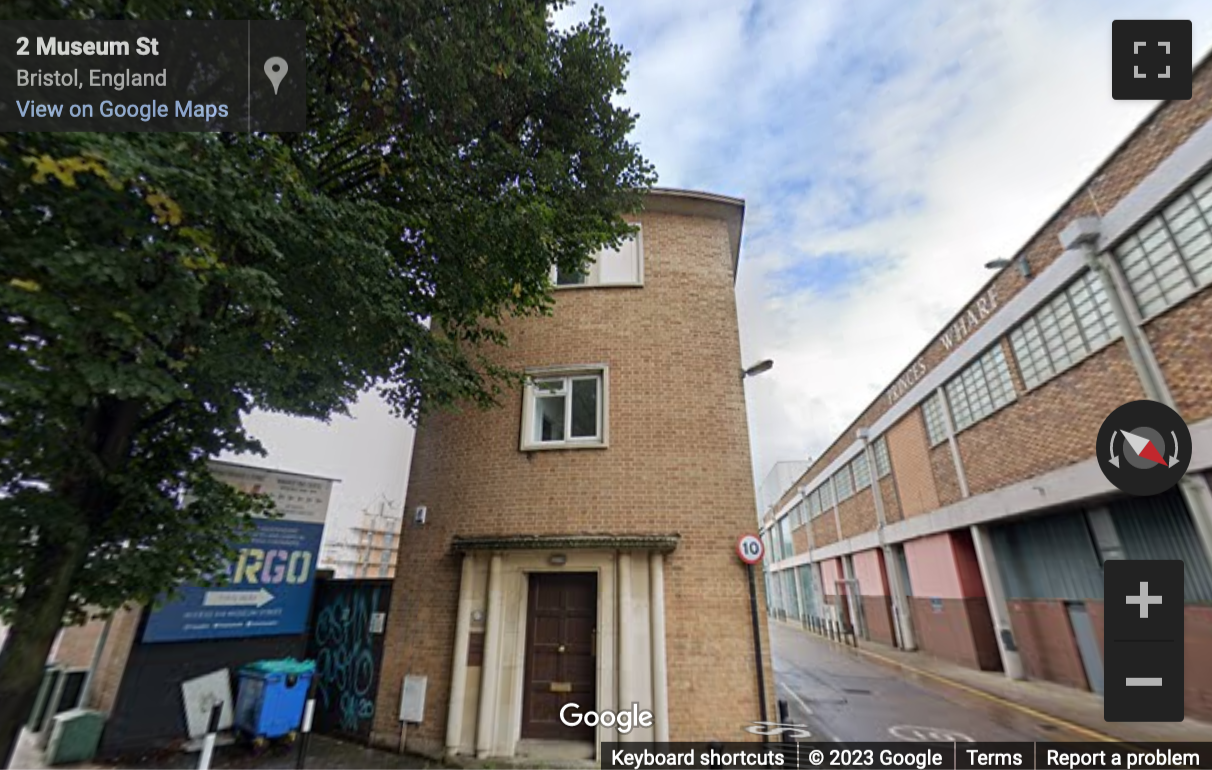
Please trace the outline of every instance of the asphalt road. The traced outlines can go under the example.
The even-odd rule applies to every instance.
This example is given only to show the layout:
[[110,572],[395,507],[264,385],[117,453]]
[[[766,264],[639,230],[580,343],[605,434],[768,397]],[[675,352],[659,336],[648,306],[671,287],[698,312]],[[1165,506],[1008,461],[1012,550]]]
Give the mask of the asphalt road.
[[927,679],[909,679],[899,670],[875,662],[850,649],[778,623],[771,623],[772,653],[779,698],[789,702],[791,722],[804,725],[813,735],[811,740],[847,743],[872,741],[949,742],[979,741],[984,742],[1013,741],[1070,742],[1088,739],[1014,709]]

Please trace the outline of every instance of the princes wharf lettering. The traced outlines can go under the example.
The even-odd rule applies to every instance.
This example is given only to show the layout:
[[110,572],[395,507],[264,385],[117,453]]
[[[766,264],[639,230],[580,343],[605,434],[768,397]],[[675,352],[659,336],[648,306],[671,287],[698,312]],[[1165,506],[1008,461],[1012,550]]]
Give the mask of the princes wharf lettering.
[[[999,299],[995,288],[990,288],[966,309],[940,336],[938,340],[943,349],[942,356],[944,358],[966,339],[996,311]],[[893,384],[888,390],[886,396],[888,406],[893,405],[924,377],[929,370],[924,355],[913,363]]]

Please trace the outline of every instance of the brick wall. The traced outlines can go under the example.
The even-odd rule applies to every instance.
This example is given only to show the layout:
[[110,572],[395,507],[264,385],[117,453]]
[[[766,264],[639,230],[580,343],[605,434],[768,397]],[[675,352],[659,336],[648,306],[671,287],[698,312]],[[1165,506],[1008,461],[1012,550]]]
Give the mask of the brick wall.
[[[645,287],[559,291],[552,317],[508,321],[509,349],[493,352],[496,359],[516,367],[604,363],[609,365],[609,449],[519,452],[522,394],[506,394],[499,409],[435,414],[423,419],[417,433],[405,509],[428,505],[429,524],[408,526],[402,536],[401,569],[396,581],[373,739],[390,746],[399,740],[396,713],[405,663],[429,677],[425,723],[409,731],[409,747],[440,748],[444,741],[460,564],[448,551],[453,535],[604,533],[677,533],[683,540],[666,561],[666,622],[671,739],[746,738],[740,728],[758,717],[746,572],[734,553],[737,534],[752,529],[755,510],[728,231],[721,220],[650,212],[643,216]],[[774,681],[767,662],[767,683]]]
[[904,516],[911,516],[931,511],[939,507],[939,499],[933,473],[924,424],[920,412],[914,411],[901,420],[887,432],[887,442],[891,459],[895,467],[896,488]]
[[868,487],[840,504],[839,511],[843,538],[848,538],[875,529],[878,523],[872,490]]
[[812,520],[811,524],[813,531],[816,547],[822,547],[837,542],[838,538],[837,524],[833,510],[831,508]]
[[[978,494],[1094,455],[1088,436],[1113,407],[1142,396],[1121,342],[1116,343],[1076,368],[1024,395],[1020,376],[1012,372],[1020,391],[1019,401],[958,435],[971,493]],[[1109,159],[1048,219],[1015,256],[1025,256],[1036,276],[1063,253],[1057,235],[1076,217],[1106,213],[1212,116],[1212,60],[1205,59],[1195,71],[1192,100],[1165,103],[1135,130]],[[1212,309],[1212,292],[1200,293],[1150,321],[1147,331],[1185,417],[1190,421],[1212,416],[1212,327],[1205,320]],[[923,462],[910,437],[921,410],[916,408],[887,433],[903,512],[908,516],[938,507],[955,494],[944,477],[934,486],[933,471],[943,471],[942,463]],[[897,401],[904,391],[889,385],[814,463],[795,486],[813,481],[830,462],[851,445],[856,428],[869,427]],[[999,272],[955,318],[961,317],[992,289],[1001,307],[1029,282],[1012,267]],[[945,359],[949,351],[939,342],[952,321],[918,354],[898,379],[918,367],[929,372]],[[1048,424],[1049,442],[1022,442],[1023,432]],[[1013,452],[989,451],[994,447],[1016,446]],[[899,437],[900,452],[893,448],[893,437]],[[1013,356],[1007,356],[1014,371]]]

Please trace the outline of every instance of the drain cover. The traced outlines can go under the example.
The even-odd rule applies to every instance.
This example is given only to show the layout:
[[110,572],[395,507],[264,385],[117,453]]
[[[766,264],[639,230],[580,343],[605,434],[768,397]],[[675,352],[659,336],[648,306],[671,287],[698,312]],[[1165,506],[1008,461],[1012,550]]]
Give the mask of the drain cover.
[[871,691],[866,689],[848,688],[842,688],[843,692],[848,694],[863,695],[870,695]]

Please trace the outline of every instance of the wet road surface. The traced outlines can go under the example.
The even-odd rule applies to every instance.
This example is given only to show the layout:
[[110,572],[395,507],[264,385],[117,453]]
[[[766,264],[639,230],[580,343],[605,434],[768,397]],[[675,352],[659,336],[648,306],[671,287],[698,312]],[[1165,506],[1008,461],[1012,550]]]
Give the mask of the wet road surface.
[[949,742],[953,741],[1008,742],[1026,741],[1065,742],[1089,740],[1080,735],[1042,721],[1013,708],[867,659],[858,653],[802,631],[770,623],[772,654],[779,699],[789,701],[791,722],[806,725],[814,740],[847,743],[871,741]]

